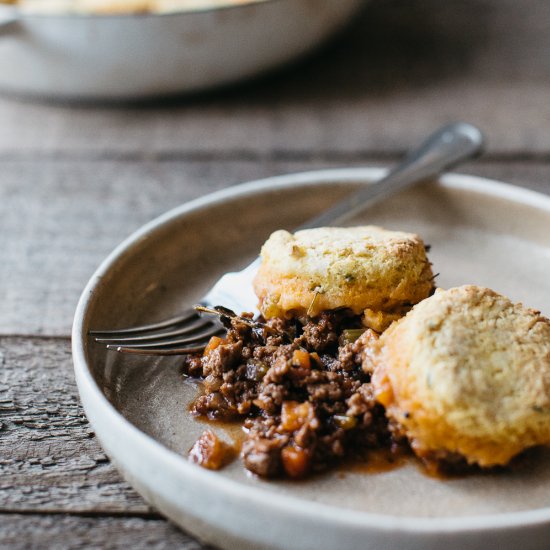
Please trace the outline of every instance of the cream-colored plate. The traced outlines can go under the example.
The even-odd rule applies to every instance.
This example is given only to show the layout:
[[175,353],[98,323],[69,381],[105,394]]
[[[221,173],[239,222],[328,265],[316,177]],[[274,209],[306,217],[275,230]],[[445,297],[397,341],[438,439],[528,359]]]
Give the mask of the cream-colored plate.
[[[451,548],[547,548],[550,540],[550,452],[543,451],[526,464],[511,472],[440,481],[426,476],[412,463],[392,471],[372,475],[350,472],[335,472],[301,483],[266,482],[246,474],[239,460],[221,472],[209,472],[189,463],[184,456],[205,425],[191,418],[186,408],[198,389],[179,375],[179,359],[136,358],[109,353],[86,337],[89,329],[124,326],[165,318],[197,300],[222,272],[246,266],[273,229],[293,227],[350,191],[380,177],[384,171],[373,169],[352,169],[283,176],[231,188],[182,206],[149,223],[117,248],[102,264],[85,289],[75,315],[73,346],[76,376],[85,410],[103,445],[124,476],[150,502],[179,525],[207,541],[228,548],[398,548],[402,549]],[[418,232],[432,247],[430,254],[441,287],[472,283],[490,287],[550,315],[550,197],[470,176],[448,175],[440,183],[427,184],[407,192],[362,215],[354,223],[376,223],[388,228]]]

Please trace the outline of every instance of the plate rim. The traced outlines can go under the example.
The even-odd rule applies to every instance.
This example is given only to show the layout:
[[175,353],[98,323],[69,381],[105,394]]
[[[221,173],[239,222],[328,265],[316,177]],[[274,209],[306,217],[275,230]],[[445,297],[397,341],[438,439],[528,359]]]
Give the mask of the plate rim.
[[[293,512],[317,521],[324,521],[356,529],[426,534],[461,533],[499,529],[550,525],[550,507],[504,513],[443,518],[435,517],[399,516],[352,510],[334,505],[315,502],[295,496],[268,492],[263,487],[248,486],[192,464],[131,424],[110,402],[96,383],[86,360],[87,338],[86,320],[88,307],[104,275],[150,233],[191,212],[196,212],[229,199],[242,197],[268,190],[282,190],[293,185],[318,185],[338,181],[345,183],[374,182],[386,173],[388,169],[377,167],[314,170],[264,178],[228,187],[177,206],[143,225],[124,240],[103,260],[84,288],[76,309],[72,330],[72,351],[76,381],[81,399],[86,395],[112,423],[116,423],[135,439],[137,444],[145,446],[162,461],[168,461],[173,469],[181,470],[181,476],[194,476],[201,483],[223,492],[230,498],[242,498],[244,492],[248,500],[253,500],[260,506]],[[492,179],[471,175],[448,173],[434,181],[447,188],[478,192],[483,194],[516,202],[550,213],[550,196],[542,193]]]
[[97,12],[72,12],[68,11],[40,12],[27,12],[18,7],[10,4],[0,5],[0,14],[13,17],[19,20],[67,19],[84,20],[114,20],[129,19],[140,20],[183,15],[199,15],[215,13],[221,10],[225,11],[236,10],[240,8],[248,8],[257,4],[269,4],[288,1],[289,0],[247,0],[238,4],[234,4],[228,3],[217,6],[194,8],[180,8],[173,11],[163,12],[123,12],[119,13]]

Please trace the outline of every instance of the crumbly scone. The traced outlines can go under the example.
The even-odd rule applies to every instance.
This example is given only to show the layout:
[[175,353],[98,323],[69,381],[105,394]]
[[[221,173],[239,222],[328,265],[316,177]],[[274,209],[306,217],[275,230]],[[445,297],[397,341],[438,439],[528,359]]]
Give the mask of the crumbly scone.
[[423,241],[415,234],[386,230],[376,226],[361,226],[345,228],[321,228],[299,231],[294,234],[281,230],[274,232],[263,246],[261,252],[262,262],[254,283],[254,289],[260,301],[259,307],[263,315],[268,318],[308,314],[313,317],[323,311],[349,307],[356,315],[364,313],[367,326],[380,331],[414,304],[427,297],[433,291],[433,276]]
[[413,449],[419,456],[429,459],[460,455],[469,463],[487,467],[506,464],[516,455],[530,447],[550,444],[550,321],[535,310],[527,309],[490,289],[474,286],[463,286],[444,291],[439,290],[431,297],[418,304],[403,318],[389,328],[373,346],[366,369],[374,369],[373,381],[378,401],[385,406],[388,417],[409,440]]

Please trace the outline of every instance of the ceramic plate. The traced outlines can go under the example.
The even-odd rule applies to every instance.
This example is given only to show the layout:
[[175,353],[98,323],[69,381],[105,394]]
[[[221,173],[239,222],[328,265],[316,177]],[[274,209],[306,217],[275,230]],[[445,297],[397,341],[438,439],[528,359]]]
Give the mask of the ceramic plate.
[[[246,474],[239,460],[220,472],[207,471],[185,460],[187,451],[206,426],[187,413],[198,386],[183,379],[179,371],[181,358],[137,358],[106,351],[87,337],[88,329],[119,327],[163,319],[194,303],[223,272],[242,268],[253,259],[270,232],[278,228],[292,228],[351,191],[380,177],[384,172],[373,168],[305,173],[269,179],[230,188],[176,208],[141,229],[117,248],[102,264],[85,289],[77,309],[73,332],[73,348],[76,376],[84,408],[104,448],[125,477],[154,507],[197,537],[224,548],[410,549],[547,548],[550,537],[550,452],[542,451],[514,471],[444,480],[428,477],[412,462],[394,470],[372,474],[340,470],[303,482],[267,482]],[[432,246],[430,254],[441,287],[472,283],[490,287],[550,315],[550,197],[488,180],[450,174],[438,182],[421,185],[367,212],[350,223],[375,223],[389,228],[417,232]]]
[[[74,5],[74,0],[66,0],[59,7],[58,2],[35,2],[35,5],[58,5],[49,12],[20,11],[16,5],[0,4],[0,91],[53,100],[92,101],[124,101],[143,100],[198,91],[230,84],[262,73],[302,56],[343,27],[364,4],[364,0],[271,0],[259,2],[252,0],[193,11],[185,10],[168,13],[100,14],[63,12],[63,4]],[[133,3],[127,2],[99,2],[104,6],[112,5],[122,7]],[[91,6],[92,2],[84,2],[79,5]]]

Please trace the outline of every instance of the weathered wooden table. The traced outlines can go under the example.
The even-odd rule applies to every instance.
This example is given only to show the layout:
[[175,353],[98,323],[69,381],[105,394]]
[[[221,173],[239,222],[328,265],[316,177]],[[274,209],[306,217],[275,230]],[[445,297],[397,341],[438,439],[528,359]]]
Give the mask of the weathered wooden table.
[[481,161],[462,167],[464,172],[498,178],[550,194],[550,4],[545,0],[374,0],[360,19],[345,34],[308,60],[258,81],[213,94],[156,105],[125,107],[60,106],[0,99],[0,546],[14,548],[94,548],[201,548],[201,544],[169,524],[150,508],[121,478],[102,451],[82,411],[73,377],[69,335],[73,312],[83,286],[103,257],[120,241],[145,222],[173,206],[222,187],[268,175],[332,166],[389,164],[436,126],[454,119],[470,120],[486,130],[489,150]]

